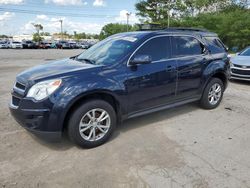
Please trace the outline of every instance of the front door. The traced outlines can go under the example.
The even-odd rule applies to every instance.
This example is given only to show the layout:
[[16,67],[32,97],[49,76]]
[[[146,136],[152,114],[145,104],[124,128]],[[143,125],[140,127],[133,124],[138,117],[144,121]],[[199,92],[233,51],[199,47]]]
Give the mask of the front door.
[[134,54],[131,59],[138,55],[148,55],[152,57],[152,62],[148,64],[142,64],[135,66],[128,66],[128,80],[126,84],[129,96],[129,112],[137,112],[143,110],[149,109],[155,107],[166,104],[174,100],[175,96],[177,76],[176,71],[176,60],[172,60],[171,57],[172,51],[171,53],[170,36],[156,36],[158,37],[152,38],[142,45]]

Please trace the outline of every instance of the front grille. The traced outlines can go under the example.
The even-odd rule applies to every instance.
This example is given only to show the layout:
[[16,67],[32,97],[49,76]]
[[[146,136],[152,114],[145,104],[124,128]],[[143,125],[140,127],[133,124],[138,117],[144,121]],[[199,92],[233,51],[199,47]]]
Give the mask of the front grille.
[[235,69],[231,69],[232,71],[232,73],[243,75],[250,75],[250,70],[245,70]]
[[234,64],[235,67],[239,68],[243,68],[250,69],[250,66],[238,65]]
[[25,90],[25,85],[20,83],[21,82],[16,82],[15,87],[22,90]]
[[12,91],[12,105],[16,106],[17,108],[19,105],[21,100],[25,95],[25,88],[26,90],[25,84],[19,83],[21,82],[16,81],[16,82]]
[[12,104],[15,106],[19,106],[20,100],[20,99],[14,96],[12,96]]

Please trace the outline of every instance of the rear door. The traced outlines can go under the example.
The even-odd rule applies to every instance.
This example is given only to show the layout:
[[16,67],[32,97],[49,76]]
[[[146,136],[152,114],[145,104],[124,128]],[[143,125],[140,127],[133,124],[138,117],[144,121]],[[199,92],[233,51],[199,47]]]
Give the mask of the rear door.
[[177,86],[177,99],[191,98],[197,96],[198,94],[199,89],[201,86],[202,80],[202,73],[205,66],[208,60],[207,51],[205,47],[197,38],[190,36],[174,36],[173,39],[173,45],[174,57],[176,57],[177,61],[177,75],[178,79]]

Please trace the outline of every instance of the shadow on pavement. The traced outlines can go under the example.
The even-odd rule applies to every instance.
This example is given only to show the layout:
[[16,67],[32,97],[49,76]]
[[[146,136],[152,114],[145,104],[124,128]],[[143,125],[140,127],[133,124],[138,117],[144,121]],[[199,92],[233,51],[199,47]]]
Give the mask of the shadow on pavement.
[[[117,128],[113,134],[109,141],[116,139],[120,134],[123,134],[129,131],[133,131],[135,129],[146,126],[150,125],[153,123],[159,122],[168,119],[182,115],[199,109],[199,107],[196,103],[193,103],[189,104],[170,109],[165,110],[142,116],[124,121],[123,123],[117,126]],[[76,146],[69,139],[66,133],[64,131],[61,141],[57,142],[52,142],[46,141],[42,139],[31,134],[33,139],[43,145],[53,150],[60,151],[65,151]],[[79,149],[83,149],[81,148],[79,147]]]

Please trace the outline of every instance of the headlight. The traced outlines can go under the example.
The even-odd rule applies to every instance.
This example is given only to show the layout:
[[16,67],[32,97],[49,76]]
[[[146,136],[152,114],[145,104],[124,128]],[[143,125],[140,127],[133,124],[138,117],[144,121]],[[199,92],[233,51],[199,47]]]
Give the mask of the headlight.
[[58,89],[61,84],[61,79],[57,79],[55,80],[51,80],[40,82],[32,86],[28,92],[27,97],[29,97],[33,98],[38,101],[44,99],[50,95]]

